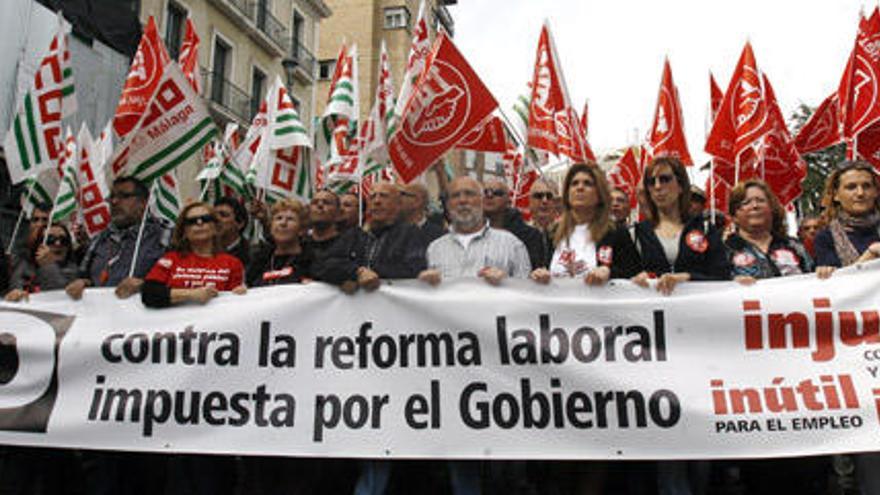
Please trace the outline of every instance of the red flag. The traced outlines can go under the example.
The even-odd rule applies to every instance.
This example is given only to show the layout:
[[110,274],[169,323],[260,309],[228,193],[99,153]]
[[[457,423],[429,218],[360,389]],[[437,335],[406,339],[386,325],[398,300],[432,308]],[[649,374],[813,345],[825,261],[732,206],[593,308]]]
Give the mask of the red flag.
[[629,197],[631,209],[637,207],[637,198],[636,193],[641,177],[642,172],[634,152],[634,148],[630,147],[608,173],[608,178],[612,185],[626,191]]
[[677,158],[685,165],[689,166],[693,164],[688,150],[684,131],[681,107],[677,90],[672,77],[671,67],[667,58],[664,65],[653,124],[648,137],[648,143],[653,157],[670,156]]
[[585,141],[588,134],[588,101],[585,100],[583,110],[581,115],[580,122],[581,129],[585,138]]
[[765,135],[770,129],[764,91],[751,45],[746,43],[723,99],[718,115],[713,124],[705,146],[705,152],[735,164],[742,153]]
[[152,15],[148,21],[123,88],[113,121],[113,127],[120,140],[132,131],[140,119],[164,72],[164,67],[169,63],[170,59],[158,32]]
[[857,140],[857,149],[859,157],[869,162],[880,172],[880,121],[868,127],[859,134]]
[[836,144],[842,141],[840,133],[840,108],[838,94],[835,92],[825,99],[815,111],[801,129],[795,139],[795,145],[800,153],[810,153]]
[[880,52],[875,48],[880,40],[880,12],[876,9],[869,19],[863,18],[860,23],[853,50],[845,68],[838,90],[840,109],[842,133],[845,138],[851,139],[880,118]]
[[585,139],[585,133],[570,102],[549,27],[545,23],[540,34],[531,86],[532,92],[529,107],[528,136],[527,142],[528,146],[560,155],[565,155],[576,161],[595,160],[595,156]]
[[403,183],[409,183],[428,168],[444,153],[480,124],[498,105],[495,99],[445,33],[441,33],[426,66],[426,70],[417,82],[412,96],[403,113],[399,130],[389,141],[389,153],[393,164]]
[[713,75],[710,70],[710,96],[711,118],[711,122],[714,122],[723,100],[724,96],[715,80]]
[[187,17],[185,32],[178,59],[179,64],[184,75],[196,93],[201,93],[199,80],[198,67],[198,53],[199,39],[196,33],[194,25],[191,19]]
[[761,175],[783,205],[788,205],[802,194],[801,183],[807,175],[807,165],[802,159],[786,126],[785,119],[779,107],[771,84],[765,74],[763,79],[768,110],[772,128],[770,132],[765,136],[761,151]]
[[501,120],[498,116],[491,116],[486,123],[467,134],[456,146],[456,148],[485,152],[504,153],[507,149],[507,140],[504,126]]

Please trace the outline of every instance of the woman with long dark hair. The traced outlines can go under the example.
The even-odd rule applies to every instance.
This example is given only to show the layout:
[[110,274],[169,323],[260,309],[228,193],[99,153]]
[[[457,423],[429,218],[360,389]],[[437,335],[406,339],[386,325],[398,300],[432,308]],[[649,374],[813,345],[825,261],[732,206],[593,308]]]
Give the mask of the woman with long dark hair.
[[869,163],[861,161],[843,161],[827,178],[822,199],[823,212],[821,218],[821,223],[824,228],[817,233],[813,243],[816,255],[817,275],[821,278],[827,278],[836,268],[848,266],[855,263],[880,258],[880,181],[875,170]]
[[63,289],[68,283],[77,278],[78,269],[73,252],[71,235],[68,228],[61,224],[55,223],[48,227],[48,235],[46,235],[46,227],[42,227],[34,231],[28,241],[28,258],[20,259],[12,271],[10,282],[10,290],[4,298],[8,301],[18,301],[27,299],[28,295],[36,292]]
[[554,241],[555,247],[549,270],[540,268],[533,271],[530,278],[546,284],[552,277],[582,278],[589,285],[602,285],[612,278],[630,278],[641,271],[639,257],[626,230],[617,228],[610,217],[611,197],[609,187],[603,173],[593,164],[578,163],[570,167],[564,179],[562,195],[563,211],[556,228]]
[[650,214],[649,219],[636,224],[636,244],[642,259],[643,271],[633,278],[633,282],[647,288],[649,279],[657,278],[657,291],[669,295],[679,283],[694,280],[729,280],[730,272],[726,254],[719,232],[700,216],[689,217],[690,195],[690,182],[685,168],[679,160],[671,157],[659,157],[649,164],[643,173],[643,183]]

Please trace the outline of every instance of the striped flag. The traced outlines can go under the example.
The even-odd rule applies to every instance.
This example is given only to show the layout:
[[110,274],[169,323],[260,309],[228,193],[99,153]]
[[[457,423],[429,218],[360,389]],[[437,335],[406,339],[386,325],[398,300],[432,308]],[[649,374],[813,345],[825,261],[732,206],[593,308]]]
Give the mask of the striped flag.
[[367,120],[361,128],[361,142],[363,154],[365,158],[364,175],[368,175],[377,171],[388,164],[389,160],[387,144],[396,124],[394,117],[394,89],[387,50],[383,39],[381,45],[378,71],[379,77],[373,106]]
[[431,52],[431,46],[429,38],[427,22],[425,16],[425,1],[421,0],[417,19],[414,26],[412,39],[405,73],[402,82],[400,92],[397,99],[395,110],[395,114],[399,120],[403,113],[413,91],[415,84],[424,71],[428,57]]
[[64,24],[59,15],[59,27],[49,46],[49,52],[42,60],[36,72],[32,86],[26,91],[19,105],[11,127],[7,133],[3,143],[9,172],[12,183],[18,183],[29,177],[35,176],[45,169],[56,167],[65,147],[62,132],[62,119],[76,112],[76,100],[74,90],[74,79]]
[[57,168],[43,169],[36,177],[29,177],[24,181],[26,193],[21,196],[21,205],[27,217],[30,217],[35,206],[39,206],[44,207],[52,204],[59,188],[60,182],[60,176]]
[[307,131],[292,100],[282,82],[280,76],[276,76],[275,82],[267,95],[268,125],[268,144],[270,149],[281,149],[295,146],[312,148],[312,144]]
[[111,170],[114,177],[125,175],[134,177],[147,183],[166,174],[197,153],[216,135],[217,130],[200,97],[194,92],[175,62],[166,66],[159,82],[136,126],[128,135],[111,160]]
[[109,189],[97,158],[96,146],[87,126],[83,123],[77,138],[78,155],[77,170],[77,178],[79,186],[77,198],[82,216],[83,225],[90,237],[94,237],[106,228],[111,221],[109,206],[106,200],[109,194]]
[[172,170],[155,181],[153,193],[153,201],[150,208],[151,214],[162,221],[172,225],[176,223],[181,207],[181,200],[179,195],[178,184],[175,171]]
[[320,122],[316,127],[316,141],[315,150],[327,171],[327,182],[351,179],[356,174],[344,166],[355,147],[353,143],[358,136],[359,101],[357,53],[357,45],[352,45],[347,51],[344,45],[337,60],[337,64],[331,83],[327,106]]
[[51,222],[61,222],[66,219],[76,210],[77,204],[77,193],[78,189],[76,165],[77,165],[77,143],[69,127],[65,134],[65,150],[59,161],[59,168],[61,175],[61,180],[57,191],[54,200],[51,217]]

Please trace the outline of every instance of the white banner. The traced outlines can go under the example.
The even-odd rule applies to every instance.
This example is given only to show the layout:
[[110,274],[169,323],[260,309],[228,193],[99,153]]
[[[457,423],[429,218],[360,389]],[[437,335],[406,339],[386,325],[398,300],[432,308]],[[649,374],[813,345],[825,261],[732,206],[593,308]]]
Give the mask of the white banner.
[[0,303],[0,443],[151,451],[401,458],[649,459],[787,456],[877,450],[880,445],[880,263],[837,272],[829,281],[803,276],[763,281],[749,288],[730,283],[687,283],[668,298],[621,281],[596,289],[574,281],[555,281],[548,287],[510,279],[497,288],[476,280],[447,281],[435,289],[413,282],[384,284],[377,292],[347,296],[323,284],[256,289],[243,296],[225,294],[205,305],[147,311],[136,298],[118,302],[109,290],[91,290],[77,303],[60,293],[37,294],[24,304]]

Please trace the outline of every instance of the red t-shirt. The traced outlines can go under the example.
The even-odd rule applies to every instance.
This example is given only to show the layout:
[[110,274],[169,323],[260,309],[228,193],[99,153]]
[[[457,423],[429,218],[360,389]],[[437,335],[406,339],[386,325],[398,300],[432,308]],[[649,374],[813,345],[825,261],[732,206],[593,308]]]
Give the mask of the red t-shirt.
[[229,291],[243,283],[243,266],[237,258],[225,253],[216,254],[212,257],[203,257],[192,253],[182,254],[171,250],[158,260],[147,275],[145,280],[160,282],[170,288],[196,288],[206,286],[212,286],[221,291]]

